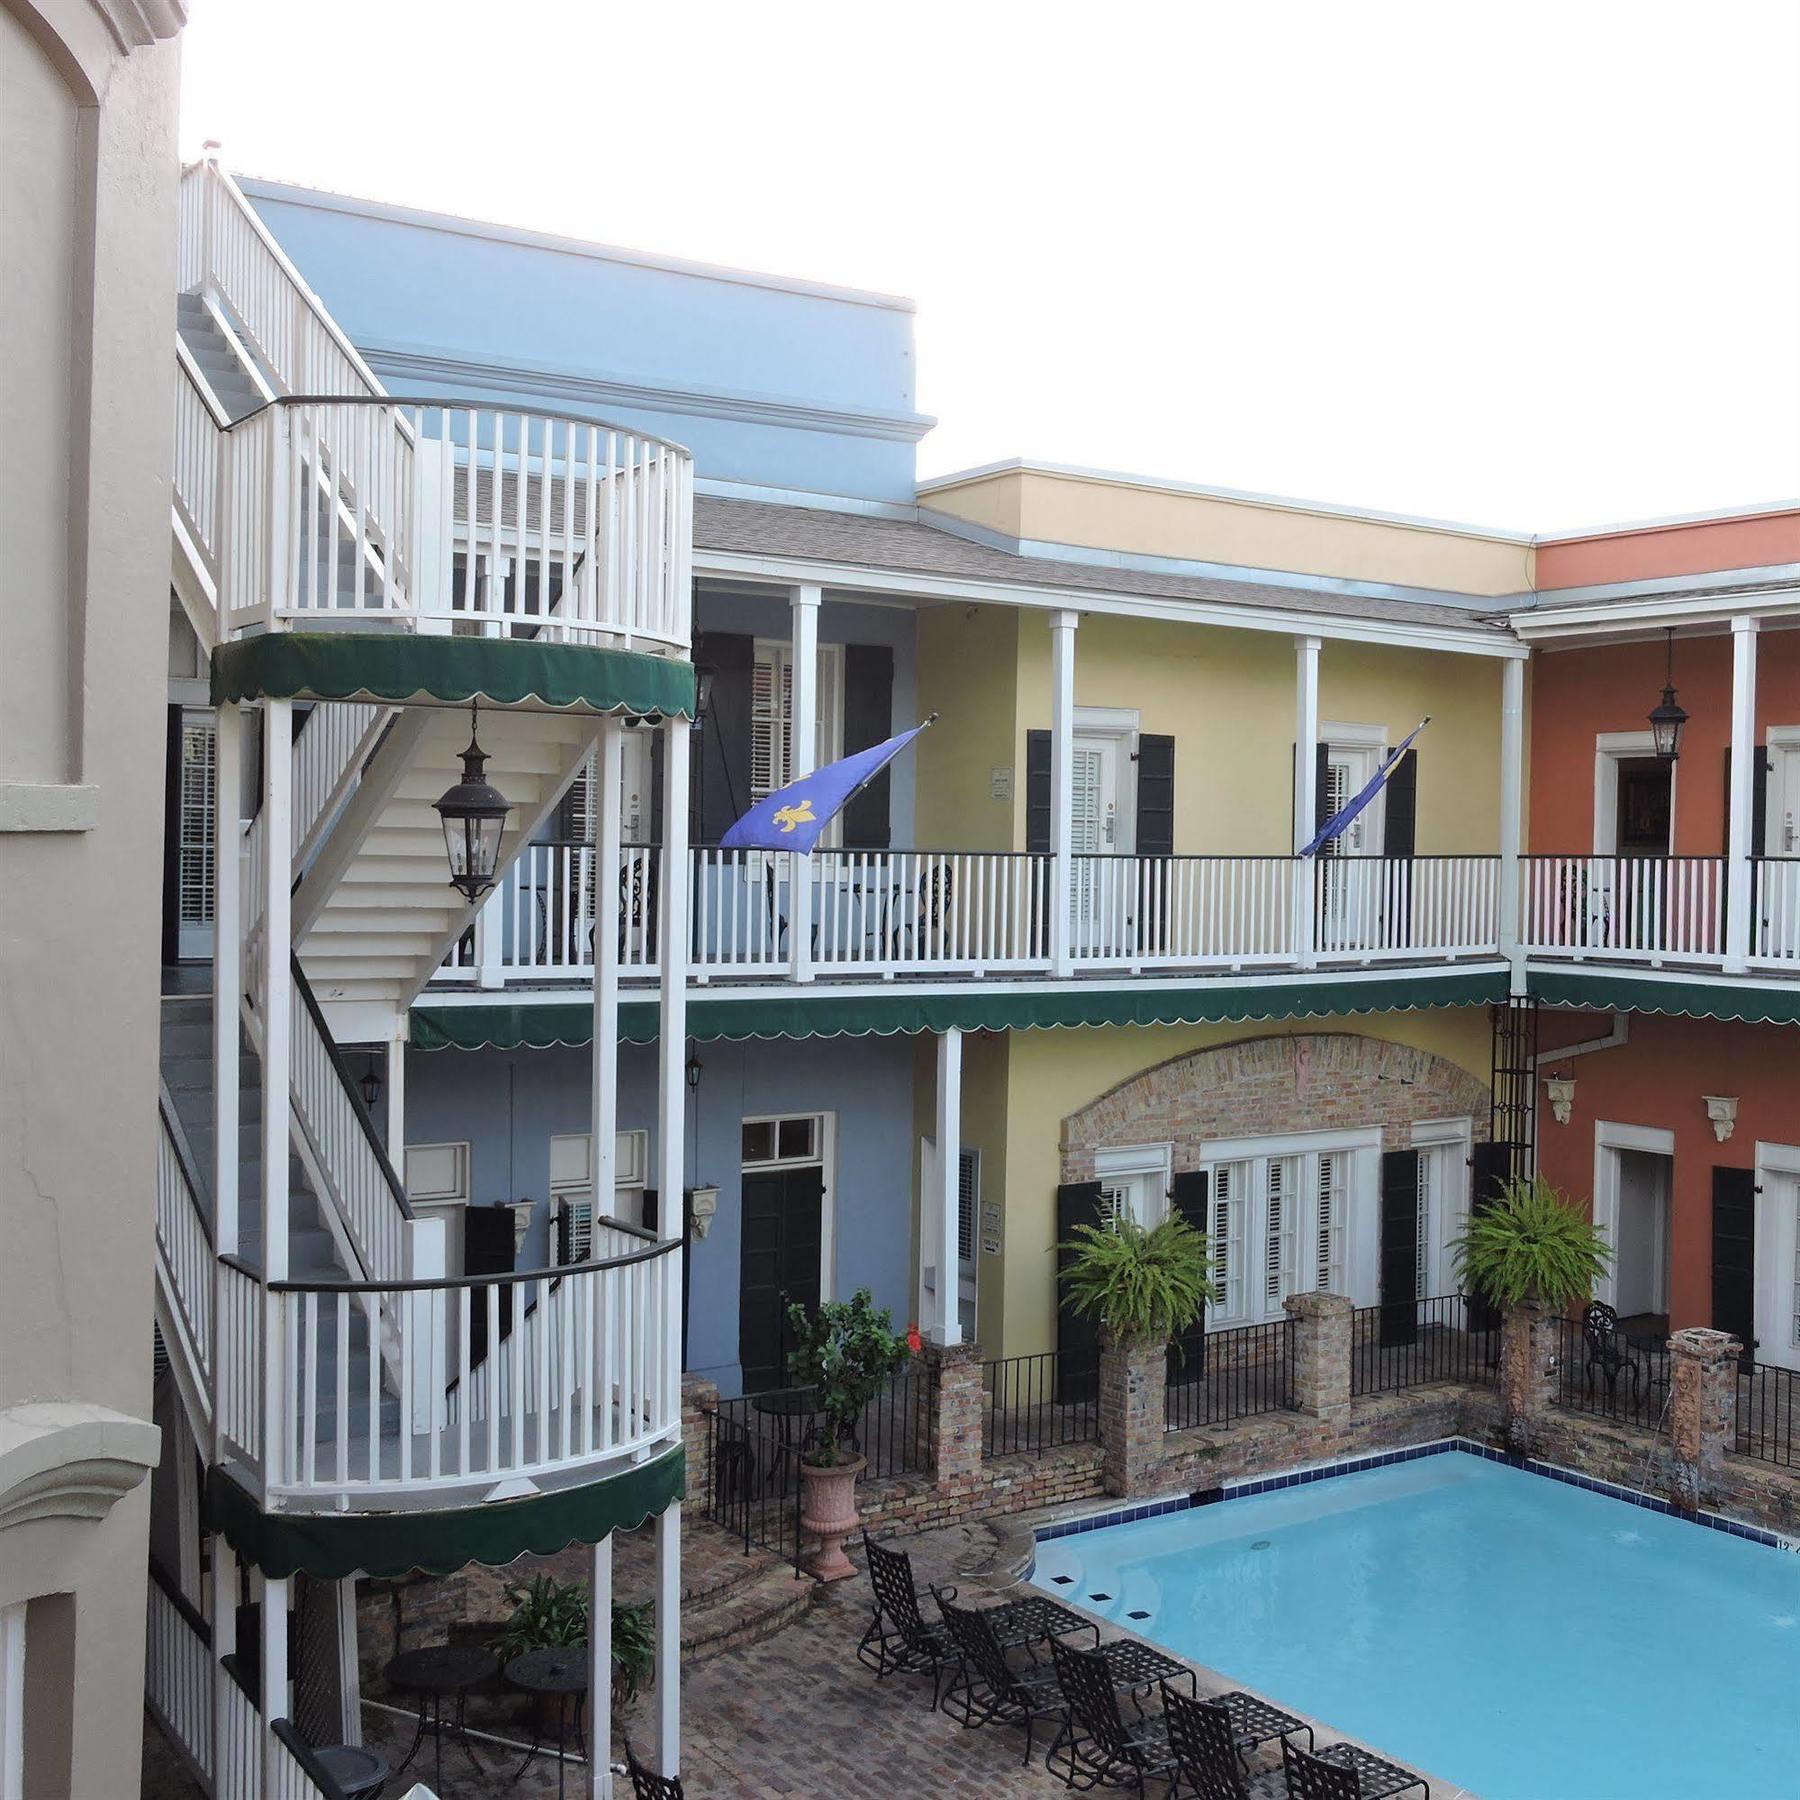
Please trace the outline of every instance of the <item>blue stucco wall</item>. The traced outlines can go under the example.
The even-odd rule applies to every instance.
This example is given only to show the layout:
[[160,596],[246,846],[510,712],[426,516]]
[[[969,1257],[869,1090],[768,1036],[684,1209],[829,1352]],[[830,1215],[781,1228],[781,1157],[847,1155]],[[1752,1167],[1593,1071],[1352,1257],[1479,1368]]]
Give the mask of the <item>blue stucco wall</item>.
[[[835,1209],[834,1295],[844,1297],[865,1284],[901,1325],[911,1316],[913,1117],[913,1046],[905,1036],[700,1045],[703,1075],[690,1107],[688,1168],[683,1186],[717,1185],[719,1209],[708,1236],[691,1246],[688,1368],[717,1381],[727,1396],[739,1393],[738,1324],[741,1122],[746,1116],[824,1111],[838,1115],[834,1168],[828,1172]],[[471,1144],[471,1200],[476,1206],[529,1197],[538,1201],[520,1266],[542,1266],[549,1257],[549,1138],[589,1129],[590,1053],[583,1048],[516,1052],[410,1052],[407,1065],[407,1139],[414,1144],[467,1141]],[[654,1132],[654,1049],[627,1045],[621,1053],[619,1127],[650,1132],[653,1185],[663,1186]]]
[[544,407],[636,426],[692,448],[699,477],[869,499],[912,501],[915,440],[929,423],[916,412],[911,310],[905,303],[601,249],[247,178],[241,183],[266,224],[391,392]]

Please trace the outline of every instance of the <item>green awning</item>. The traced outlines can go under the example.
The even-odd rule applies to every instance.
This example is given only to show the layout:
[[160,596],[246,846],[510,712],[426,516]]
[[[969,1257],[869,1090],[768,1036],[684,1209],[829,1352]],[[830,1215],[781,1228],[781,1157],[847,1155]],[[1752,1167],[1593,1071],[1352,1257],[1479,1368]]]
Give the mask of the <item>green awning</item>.
[[[991,981],[946,993],[837,995],[816,986],[810,994],[774,988],[766,996],[718,998],[689,994],[687,1033],[698,1040],[809,1037],[1059,1027],[1187,1024],[1330,1016],[1487,1004],[1506,999],[1508,974],[1502,968],[1362,980],[1330,979],[1289,984],[1271,982],[1172,989],[1150,980],[1128,988],[1019,991]],[[501,1000],[494,1004],[416,1005],[411,1012],[411,1045],[420,1049],[538,1048],[590,1042],[592,1003],[585,999],[532,1004]],[[634,1001],[620,1005],[622,1041],[651,1043],[657,1036],[658,1008],[654,1002]]]
[[370,700],[395,704],[483,700],[498,706],[630,716],[695,716],[696,688],[693,666],[686,661],[598,647],[523,640],[349,631],[268,633],[219,646],[212,654],[211,698],[214,705],[267,697],[319,700]]
[[1800,984],[1717,982],[1654,979],[1634,971],[1582,967],[1578,970],[1532,969],[1529,975],[1530,990],[1543,1004],[1604,1010],[1644,1012],[1744,1022],[1786,1024],[1800,1023]]
[[298,1572],[332,1580],[359,1572],[374,1576],[400,1576],[415,1570],[444,1575],[474,1562],[499,1567],[526,1553],[550,1555],[572,1542],[595,1543],[614,1530],[633,1529],[684,1496],[686,1459],[679,1445],[657,1459],[596,1482],[519,1499],[430,1511],[312,1514],[264,1513],[246,1489],[217,1465],[209,1470],[205,1500],[206,1527],[223,1533],[240,1556],[270,1576],[285,1577]]

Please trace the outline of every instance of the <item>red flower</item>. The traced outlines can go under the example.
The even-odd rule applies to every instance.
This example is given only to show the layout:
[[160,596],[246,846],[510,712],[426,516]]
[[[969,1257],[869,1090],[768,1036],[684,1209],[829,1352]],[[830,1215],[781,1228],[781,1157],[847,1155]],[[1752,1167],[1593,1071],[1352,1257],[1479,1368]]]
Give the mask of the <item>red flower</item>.
[[906,1342],[910,1353],[916,1355],[921,1351],[923,1340],[916,1323],[911,1323],[908,1327],[906,1335]]

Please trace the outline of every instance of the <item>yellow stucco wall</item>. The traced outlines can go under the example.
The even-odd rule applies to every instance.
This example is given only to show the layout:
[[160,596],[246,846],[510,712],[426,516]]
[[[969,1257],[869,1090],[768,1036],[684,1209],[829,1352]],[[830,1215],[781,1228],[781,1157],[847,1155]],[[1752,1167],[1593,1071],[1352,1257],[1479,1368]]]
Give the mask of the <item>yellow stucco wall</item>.
[[[1037,1354],[1054,1348],[1053,1257],[1062,1119],[1120,1083],[1175,1056],[1250,1038],[1342,1031],[1412,1046],[1455,1062],[1486,1085],[1491,1074],[1491,1033],[1486,1008],[1476,1007],[1289,1022],[1267,1028],[1236,1025],[1019,1030],[1005,1038],[1004,1119],[982,1112],[994,1104],[991,1096],[976,1104],[965,1088],[964,1139],[984,1146],[984,1188],[989,1198],[1005,1194],[1003,1252],[981,1262],[982,1347],[990,1357]],[[1005,1143],[1003,1190],[986,1177],[986,1145],[997,1138]]]
[[1012,470],[922,492],[922,505],[1031,541],[1066,544],[1489,596],[1523,592],[1531,586],[1533,554],[1529,545],[1514,538],[1439,525],[1416,525],[1316,510],[1302,504],[1232,498],[1155,484],[1026,469]]
[[[915,776],[915,838],[920,848],[1003,850],[1015,848],[1015,811],[1023,818],[1023,753],[1015,758],[1016,694],[1021,612],[1004,607],[953,604],[922,611],[918,618],[917,673],[920,716],[937,711],[940,720],[917,741]],[[993,769],[1010,769],[1016,800],[993,798]]]

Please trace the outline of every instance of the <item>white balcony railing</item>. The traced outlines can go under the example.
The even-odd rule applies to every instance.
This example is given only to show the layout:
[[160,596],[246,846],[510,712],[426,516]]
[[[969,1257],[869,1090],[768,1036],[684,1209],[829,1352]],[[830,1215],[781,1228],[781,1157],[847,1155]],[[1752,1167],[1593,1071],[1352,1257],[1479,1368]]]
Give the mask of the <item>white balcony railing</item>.
[[1641,857],[1594,855],[1534,855],[1522,859],[1521,939],[1525,953],[1648,963],[1666,960],[1703,962],[1721,960],[1725,951],[1725,860],[1720,857]]
[[1787,970],[1800,969],[1800,858],[1758,858],[1753,869],[1753,913],[1755,937],[1750,949],[1752,961]]
[[1241,967],[1294,961],[1295,923],[1292,897],[1297,861],[1290,857],[1252,856],[1146,858],[1080,854],[1072,860],[1071,953],[1076,966]]

